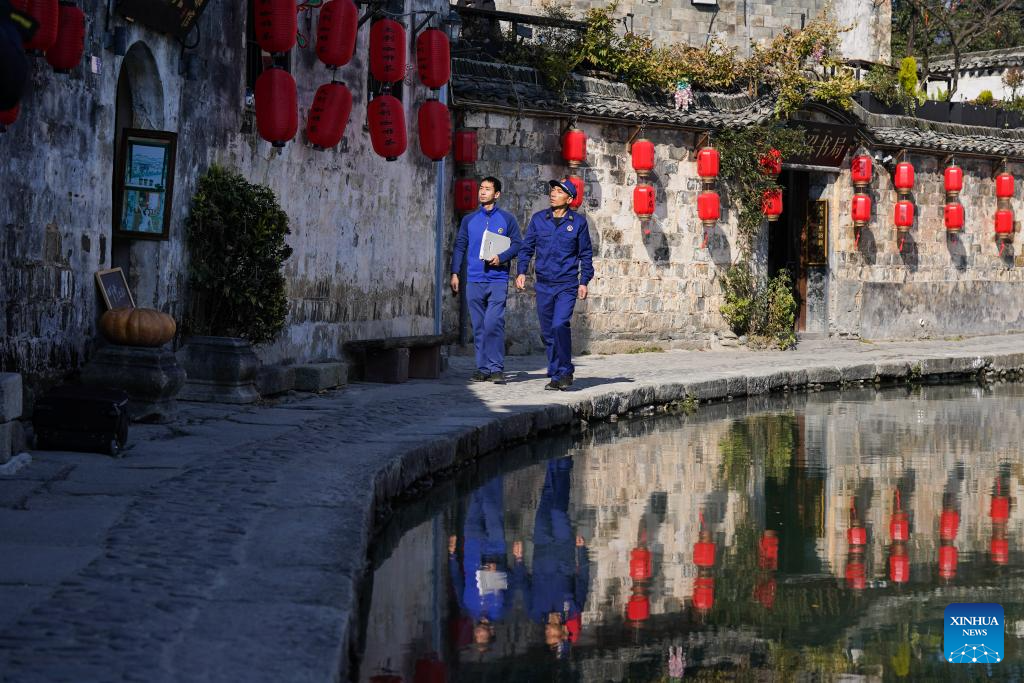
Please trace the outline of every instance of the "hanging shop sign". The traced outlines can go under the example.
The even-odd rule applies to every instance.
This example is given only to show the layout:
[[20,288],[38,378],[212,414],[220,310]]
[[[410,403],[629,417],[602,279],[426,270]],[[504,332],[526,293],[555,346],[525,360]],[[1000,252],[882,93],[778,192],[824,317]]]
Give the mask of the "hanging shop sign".
[[828,266],[828,234],[829,202],[825,200],[813,200],[808,202],[807,209],[806,236],[807,266]]
[[807,145],[811,148],[807,154],[784,160],[787,168],[813,167],[818,168],[840,169],[847,155],[859,143],[858,132],[856,126],[806,121],[794,121],[793,125],[804,129]]
[[208,0],[116,0],[116,11],[130,20],[136,21],[160,32],[184,38],[190,33],[208,3]]
[[114,229],[115,236],[142,239],[168,239],[172,206],[176,148],[176,133],[163,131],[128,129],[123,132],[121,147],[116,168],[115,211],[116,219]]

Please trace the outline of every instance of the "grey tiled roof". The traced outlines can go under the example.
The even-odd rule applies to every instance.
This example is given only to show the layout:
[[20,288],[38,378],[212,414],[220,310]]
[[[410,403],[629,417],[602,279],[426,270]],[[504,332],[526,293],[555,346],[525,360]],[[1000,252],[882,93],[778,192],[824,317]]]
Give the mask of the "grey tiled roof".
[[[961,72],[970,70],[985,69],[1001,69],[1024,65],[1024,46],[994,50],[963,53],[961,53],[960,68]],[[954,68],[954,59],[951,54],[933,61],[929,66],[932,72],[938,74],[947,74],[952,72]]]

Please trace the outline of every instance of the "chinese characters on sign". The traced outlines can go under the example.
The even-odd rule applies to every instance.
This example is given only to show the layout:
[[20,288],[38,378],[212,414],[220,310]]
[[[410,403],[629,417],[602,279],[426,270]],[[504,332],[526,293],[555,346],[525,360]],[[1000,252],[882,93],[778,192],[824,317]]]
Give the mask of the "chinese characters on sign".
[[163,33],[173,35],[183,39],[190,33],[208,0],[117,0],[116,10],[124,16]]
[[811,149],[806,155],[787,160],[789,164],[824,167],[840,168],[847,154],[857,143],[857,132],[855,127],[838,124],[830,124],[815,122],[800,121],[794,123],[804,130],[806,143]]
[[806,236],[807,266],[824,266],[828,264],[828,200],[813,200],[808,202],[807,211]]
[[124,237],[167,239],[173,193],[174,162],[176,147],[176,134],[167,132],[130,129],[125,131],[121,147],[118,177],[117,205],[115,234]]

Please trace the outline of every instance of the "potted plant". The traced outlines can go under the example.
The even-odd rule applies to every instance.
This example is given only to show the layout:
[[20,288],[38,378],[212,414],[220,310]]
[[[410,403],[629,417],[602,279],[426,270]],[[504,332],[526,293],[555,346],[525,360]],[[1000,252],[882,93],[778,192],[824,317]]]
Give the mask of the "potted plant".
[[259,364],[251,345],[272,341],[283,329],[287,308],[284,277],[280,269],[292,252],[285,240],[290,231],[288,217],[269,188],[251,183],[236,171],[214,165],[200,178],[186,225],[189,256],[189,281],[190,305],[185,324],[190,337],[181,353],[188,380],[182,399],[246,403],[257,400],[255,380]]

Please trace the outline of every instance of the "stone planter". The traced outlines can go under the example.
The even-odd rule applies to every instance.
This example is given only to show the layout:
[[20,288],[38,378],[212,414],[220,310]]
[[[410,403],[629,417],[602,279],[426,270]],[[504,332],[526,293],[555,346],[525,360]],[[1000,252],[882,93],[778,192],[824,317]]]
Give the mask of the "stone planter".
[[178,353],[179,360],[185,369],[187,380],[184,388],[179,396],[180,400],[242,404],[255,402],[259,396],[255,383],[260,363],[249,342],[244,339],[229,337],[197,336],[190,338],[188,342]]
[[140,421],[166,422],[174,419],[177,411],[175,398],[187,379],[185,372],[172,352],[167,349],[117,345],[109,345],[100,349],[82,369],[81,380],[83,384],[122,389],[130,395],[128,410],[131,420]]

